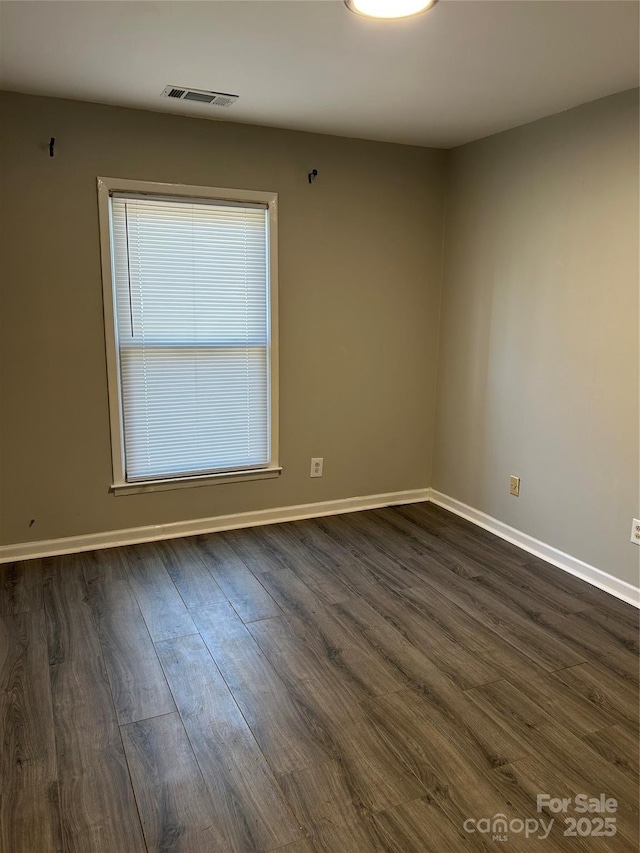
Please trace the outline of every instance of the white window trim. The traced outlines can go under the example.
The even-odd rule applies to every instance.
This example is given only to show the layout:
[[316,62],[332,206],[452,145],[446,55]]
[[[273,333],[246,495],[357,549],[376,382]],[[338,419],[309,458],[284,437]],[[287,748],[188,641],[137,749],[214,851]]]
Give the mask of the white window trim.
[[[279,438],[278,347],[278,269],[277,254],[278,198],[277,193],[163,183],[104,177],[98,177],[97,181],[107,370],[112,460],[112,492],[120,495],[233,482],[275,478],[282,470],[278,463]],[[119,192],[145,193],[155,196],[162,195],[171,197],[207,199],[234,202],[266,204],[268,209],[270,290],[269,305],[270,339],[270,463],[264,468],[134,482],[127,482],[125,474],[124,437],[120,387],[120,374],[115,321],[115,293],[112,256],[110,195]]]

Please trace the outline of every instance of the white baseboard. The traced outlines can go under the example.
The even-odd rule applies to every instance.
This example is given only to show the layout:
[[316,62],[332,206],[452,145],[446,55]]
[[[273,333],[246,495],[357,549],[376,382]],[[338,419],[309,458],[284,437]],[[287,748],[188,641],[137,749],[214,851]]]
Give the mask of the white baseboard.
[[221,531],[358,511],[402,504],[431,501],[526,551],[636,607],[640,607],[640,589],[528,535],[470,506],[430,488],[420,489],[341,499],[178,522],[54,539],[0,546],[0,563],[57,555]]
[[327,501],[193,520],[146,526],[77,536],[0,546],[0,563],[73,553],[91,550],[242,528],[384,507],[399,504],[429,501],[430,488],[412,490]]
[[640,589],[570,555],[565,553],[478,510],[431,488],[429,500],[444,508],[532,554],[608,593],[636,607],[640,607]]

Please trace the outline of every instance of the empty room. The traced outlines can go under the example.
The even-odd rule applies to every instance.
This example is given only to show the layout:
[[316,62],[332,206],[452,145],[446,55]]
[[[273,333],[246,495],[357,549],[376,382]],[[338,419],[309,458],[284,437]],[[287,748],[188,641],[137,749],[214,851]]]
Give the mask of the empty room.
[[639,853],[640,414],[639,1],[624,0],[0,0],[0,853],[555,853]]

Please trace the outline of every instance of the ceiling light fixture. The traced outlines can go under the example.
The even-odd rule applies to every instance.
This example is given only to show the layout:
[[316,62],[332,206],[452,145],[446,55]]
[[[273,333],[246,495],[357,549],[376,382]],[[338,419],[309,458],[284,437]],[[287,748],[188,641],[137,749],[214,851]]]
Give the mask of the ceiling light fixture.
[[353,12],[365,16],[383,19],[393,19],[404,18],[424,13],[434,6],[437,0],[394,0],[345,0],[346,6]]

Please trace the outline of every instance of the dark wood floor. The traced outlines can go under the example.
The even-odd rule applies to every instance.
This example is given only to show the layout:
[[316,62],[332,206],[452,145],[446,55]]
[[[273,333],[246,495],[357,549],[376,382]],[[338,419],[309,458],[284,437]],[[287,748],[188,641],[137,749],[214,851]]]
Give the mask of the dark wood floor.
[[464,832],[463,821],[505,815],[510,820],[554,817],[536,812],[536,793],[565,797],[605,794],[618,800],[615,837],[565,837],[563,816],[559,814],[547,840],[526,839],[516,828],[501,847],[511,850],[637,851],[638,795],[638,611],[432,505],[423,504],[0,566],[0,719],[3,735],[0,849],[5,853],[100,853],[274,851],[285,853],[385,851],[412,853],[502,849],[490,834]]

